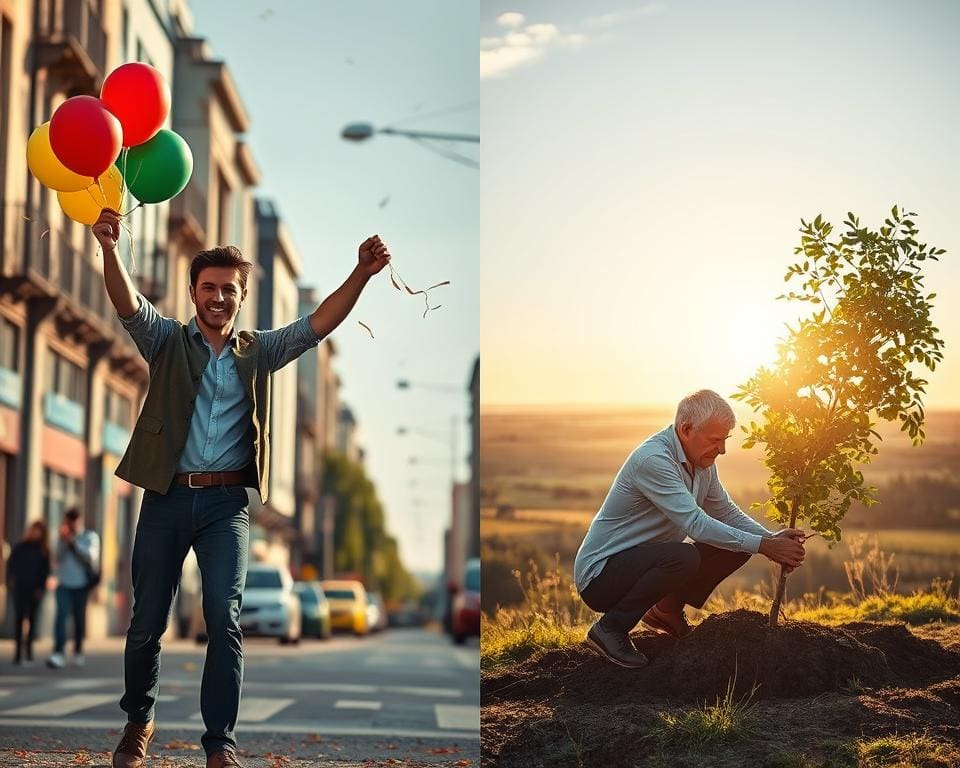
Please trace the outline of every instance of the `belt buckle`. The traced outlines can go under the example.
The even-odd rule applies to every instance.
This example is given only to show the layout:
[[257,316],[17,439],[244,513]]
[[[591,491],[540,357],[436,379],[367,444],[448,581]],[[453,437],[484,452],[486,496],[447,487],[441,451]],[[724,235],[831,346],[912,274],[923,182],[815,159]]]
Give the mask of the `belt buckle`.
[[194,475],[206,474],[207,473],[194,472],[192,473],[188,473],[188,487],[192,489],[201,489],[205,487],[201,485],[193,485],[193,481],[192,479]]

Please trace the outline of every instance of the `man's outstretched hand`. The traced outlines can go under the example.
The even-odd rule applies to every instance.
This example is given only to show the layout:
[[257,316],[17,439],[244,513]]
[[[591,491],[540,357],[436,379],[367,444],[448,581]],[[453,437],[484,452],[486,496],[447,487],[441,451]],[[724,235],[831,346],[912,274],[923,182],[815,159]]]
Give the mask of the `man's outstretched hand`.
[[120,234],[120,221],[119,214],[115,211],[109,208],[103,208],[97,221],[92,227],[93,233],[104,252],[111,251],[116,249]]
[[377,234],[368,238],[359,247],[359,267],[366,276],[373,276],[382,270],[391,261],[391,256],[386,246]]
[[803,542],[805,535],[803,530],[788,528],[777,532],[772,536],[763,538],[760,545],[759,552],[771,560],[784,566],[788,573],[801,565],[805,556]]

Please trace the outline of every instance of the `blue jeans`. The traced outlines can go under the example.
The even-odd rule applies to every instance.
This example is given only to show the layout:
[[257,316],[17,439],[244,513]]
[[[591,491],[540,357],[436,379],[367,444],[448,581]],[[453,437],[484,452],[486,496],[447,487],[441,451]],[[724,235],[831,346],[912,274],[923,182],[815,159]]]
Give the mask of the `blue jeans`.
[[67,639],[67,618],[72,614],[74,626],[74,649],[76,654],[82,654],[85,631],[86,608],[89,590],[85,587],[77,588],[58,586],[56,590],[56,609],[54,643],[54,652],[60,654],[64,652]]
[[203,611],[209,638],[201,685],[201,712],[206,729],[201,742],[208,755],[225,748],[236,748],[234,730],[237,722],[243,671],[242,635],[239,622],[243,586],[246,578],[249,536],[248,494],[239,486],[192,489],[174,483],[166,495],[145,491],[135,538],[132,565],[134,600],[133,613],[125,647],[125,693],[120,703],[130,722],[145,723],[153,719],[159,684],[161,637],[166,629],[173,599],[177,591],[184,559],[191,545],[195,551],[202,579]]

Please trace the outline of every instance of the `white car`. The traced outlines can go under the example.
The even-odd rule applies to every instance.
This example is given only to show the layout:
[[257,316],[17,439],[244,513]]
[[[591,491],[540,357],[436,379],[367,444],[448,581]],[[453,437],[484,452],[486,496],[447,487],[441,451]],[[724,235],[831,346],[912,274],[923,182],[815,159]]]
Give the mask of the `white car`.
[[287,569],[276,565],[258,563],[249,565],[242,599],[240,625],[245,635],[257,635],[277,637],[281,643],[297,643],[301,636],[301,611],[299,599],[293,588],[294,583]]

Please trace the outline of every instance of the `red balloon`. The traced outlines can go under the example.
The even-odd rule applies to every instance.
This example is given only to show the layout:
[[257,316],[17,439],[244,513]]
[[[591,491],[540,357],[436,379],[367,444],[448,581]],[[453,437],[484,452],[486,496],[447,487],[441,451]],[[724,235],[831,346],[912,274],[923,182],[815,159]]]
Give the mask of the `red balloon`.
[[81,175],[97,178],[111,166],[119,155],[121,149],[122,129],[120,123],[98,98],[84,95],[72,97],[61,104],[51,118],[49,135],[51,147],[57,158],[70,170]]
[[170,90],[161,73],[151,66],[137,62],[121,65],[108,75],[104,82],[101,93],[101,101],[119,119],[123,129],[123,146],[128,147],[136,146],[149,140],[162,128],[170,111],[171,99]]

